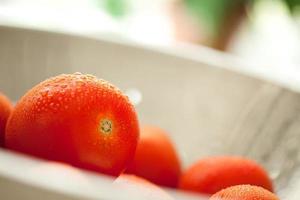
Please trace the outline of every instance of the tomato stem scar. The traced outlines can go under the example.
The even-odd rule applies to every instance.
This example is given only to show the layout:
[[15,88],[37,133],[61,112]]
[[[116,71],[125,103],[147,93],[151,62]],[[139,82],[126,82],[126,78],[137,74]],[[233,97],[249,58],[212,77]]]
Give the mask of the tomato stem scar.
[[110,120],[106,119],[102,119],[100,123],[100,127],[99,127],[101,132],[105,134],[110,134],[112,132],[113,126],[112,122]]

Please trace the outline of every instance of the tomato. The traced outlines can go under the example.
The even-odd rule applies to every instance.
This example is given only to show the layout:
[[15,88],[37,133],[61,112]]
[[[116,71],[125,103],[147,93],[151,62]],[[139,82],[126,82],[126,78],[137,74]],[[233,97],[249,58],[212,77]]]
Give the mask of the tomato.
[[179,177],[181,173],[181,168],[179,159],[176,151],[170,139],[165,131],[159,128],[152,126],[142,126],[141,129],[141,135],[133,162],[131,163],[126,171],[126,173],[134,174],[138,176],[142,177],[156,184],[169,187],[177,187]]
[[211,157],[200,160],[185,171],[180,179],[179,187],[180,189],[209,194],[213,194],[225,188],[236,185],[244,184],[248,184],[260,186],[270,191],[273,191],[272,182],[265,170],[255,162],[246,158],[230,156],[220,156],[218,157]]
[[62,161],[81,168],[116,176],[120,174],[133,158],[137,144],[139,135],[139,128],[137,116],[133,106],[125,95],[117,88],[104,80],[100,80],[93,76],[76,73],[75,74],[61,75],[48,79],[34,87],[23,96],[16,106],[7,124],[7,131],[5,139],[7,148],[49,160]]
[[0,146],[3,147],[4,145],[5,129],[8,118],[10,115],[13,109],[13,106],[11,102],[4,94],[0,93]]
[[212,196],[209,200],[279,200],[279,199],[276,195],[265,189],[261,187],[248,185],[236,185],[238,186],[233,186],[222,190]]
[[172,200],[171,196],[166,192],[162,189],[156,185],[143,178],[135,176],[136,175],[121,174],[114,182],[115,185],[121,188],[126,189],[129,193],[137,195],[141,199],[146,199],[165,200]]

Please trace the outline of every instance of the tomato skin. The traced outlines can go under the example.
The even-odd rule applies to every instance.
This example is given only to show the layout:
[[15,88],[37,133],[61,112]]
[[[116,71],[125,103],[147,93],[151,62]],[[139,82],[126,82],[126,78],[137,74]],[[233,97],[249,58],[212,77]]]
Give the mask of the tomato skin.
[[185,190],[197,192],[205,194],[213,194],[225,188],[236,185],[247,184],[255,185],[263,187],[269,191],[273,191],[272,182],[267,173],[264,169],[255,162],[251,160],[245,158],[232,156],[220,156],[216,157],[210,157],[202,159],[197,162],[185,171],[181,177],[179,183],[179,188]]
[[[7,132],[5,140],[7,148],[49,160],[60,161],[68,163],[78,167],[103,173],[116,176],[120,174],[133,158],[139,135],[139,128],[137,116],[134,108],[126,96],[121,93],[116,87],[103,80],[99,80],[93,76],[77,73],[68,75],[61,75],[47,80],[39,84],[26,93],[17,104],[7,124]],[[106,121],[110,122],[109,126],[102,125]],[[110,131],[105,133],[104,128]]]
[[166,132],[160,128],[148,125],[149,126],[142,126],[141,129],[140,141],[139,141],[134,159],[127,169],[125,173],[134,174],[144,178],[154,183],[162,186],[173,187],[173,188],[177,187],[178,182],[181,172],[181,165],[176,150]]
[[261,187],[249,185],[236,185],[238,186],[233,186],[222,190],[213,195],[209,200],[279,200],[279,199],[276,195],[265,189]]
[[13,109],[13,105],[9,99],[3,94],[0,91],[0,147],[4,147],[4,145],[5,129],[7,121]]

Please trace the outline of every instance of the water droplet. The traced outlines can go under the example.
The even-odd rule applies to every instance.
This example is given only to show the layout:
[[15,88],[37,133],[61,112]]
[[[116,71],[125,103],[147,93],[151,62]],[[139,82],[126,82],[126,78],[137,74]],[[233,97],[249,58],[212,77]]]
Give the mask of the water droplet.
[[63,88],[67,88],[69,86],[67,84],[63,84],[59,87]]

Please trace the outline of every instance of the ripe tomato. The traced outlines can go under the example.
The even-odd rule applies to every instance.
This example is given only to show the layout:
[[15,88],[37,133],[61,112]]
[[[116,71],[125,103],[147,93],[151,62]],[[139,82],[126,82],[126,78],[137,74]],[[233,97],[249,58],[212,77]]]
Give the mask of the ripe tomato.
[[208,194],[213,194],[225,188],[236,185],[244,184],[248,184],[260,186],[270,191],[273,191],[272,182],[268,176],[265,170],[255,162],[251,160],[239,157],[229,156],[222,156],[218,157],[211,157],[200,160],[184,172],[180,180],[179,187],[181,189],[197,192]]
[[5,94],[0,93],[0,147],[3,147],[4,145],[5,129],[8,118],[10,115],[13,109],[13,106],[9,99],[4,95]]
[[7,131],[5,140],[7,148],[40,157],[46,159],[65,162],[81,168],[87,169],[112,175],[119,175],[133,158],[138,140],[139,132],[138,120],[134,108],[125,95],[118,89],[104,80],[100,80],[93,76],[76,73],[69,75],[61,75],[44,81],[33,88],[25,94],[17,104],[7,124]]
[[276,195],[265,189],[261,187],[248,185],[236,185],[238,186],[233,186],[222,190],[212,196],[209,200],[279,200],[279,199]]
[[161,188],[145,179],[135,176],[136,175],[121,174],[114,182],[114,184],[121,188],[125,189],[130,193],[138,195],[139,198],[143,199],[168,200],[172,200],[171,196]]
[[126,172],[132,174],[142,177],[150,181],[159,185],[170,187],[177,187],[178,181],[181,171],[180,162],[178,156],[174,147],[171,141],[168,137],[165,131],[159,128],[152,126],[143,126],[141,129],[141,134],[140,139],[133,162],[129,166]]

